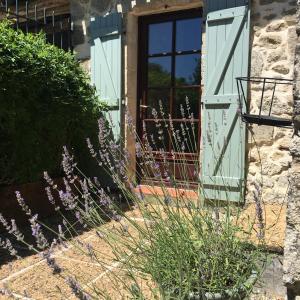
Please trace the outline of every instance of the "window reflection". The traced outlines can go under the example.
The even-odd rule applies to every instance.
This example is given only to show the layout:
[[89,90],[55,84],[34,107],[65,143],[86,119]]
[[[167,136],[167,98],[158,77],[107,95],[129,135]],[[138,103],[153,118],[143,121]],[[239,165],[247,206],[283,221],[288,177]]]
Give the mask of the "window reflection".
[[188,55],[177,55],[176,57],[175,70],[175,77],[176,85],[199,85],[200,83],[201,64],[200,55],[198,54],[190,54]]
[[201,18],[193,18],[195,19],[179,20],[176,23],[176,51],[183,51],[200,50],[201,48]]
[[155,24],[150,24],[149,27],[149,35],[148,54],[150,55],[162,53],[167,53],[171,52],[172,48],[172,22],[167,22],[163,23]]
[[165,87],[170,86],[171,82],[171,57],[169,56],[167,57],[161,57],[149,58],[148,63],[148,86],[151,87],[158,87],[156,86]]

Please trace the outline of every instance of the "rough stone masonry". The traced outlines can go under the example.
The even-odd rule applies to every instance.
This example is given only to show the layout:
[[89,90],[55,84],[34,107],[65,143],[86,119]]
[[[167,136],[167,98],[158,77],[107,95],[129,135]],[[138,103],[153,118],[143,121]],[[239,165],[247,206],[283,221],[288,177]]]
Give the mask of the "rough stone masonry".
[[[252,30],[250,47],[251,55],[251,76],[257,76],[292,79],[294,74],[294,63],[296,40],[296,2],[289,0],[252,0],[251,17]],[[283,204],[287,202],[287,196],[289,171],[292,159],[291,155],[289,151],[289,146],[293,132],[291,129],[287,129],[270,126],[261,126],[253,125],[251,131],[248,132],[248,175],[247,179],[249,192],[246,199],[248,203],[252,201],[252,183],[256,181],[260,183],[262,187],[262,196],[264,203],[273,204]],[[272,111],[272,115],[288,119],[292,118],[293,110],[293,89],[292,85],[282,85],[276,89]],[[250,89],[251,93],[250,110],[252,114],[258,114],[259,110],[262,90],[262,84],[256,84],[252,83]],[[268,110],[272,95],[272,86],[266,86],[264,101],[263,114]]]
[[296,134],[298,133],[298,122],[300,118],[300,0],[298,0],[297,7],[297,15],[298,23],[296,27],[297,41],[295,59],[294,82],[294,122],[296,126],[294,136],[293,136],[290,148],[290,152],[292,156],[292,162],[290,172],[290,190],[288,198],[287,217],[287,222],[284,255],[284,282],[288,290],[288,299],[295,299],[296,297],[300,299],[300,136]]

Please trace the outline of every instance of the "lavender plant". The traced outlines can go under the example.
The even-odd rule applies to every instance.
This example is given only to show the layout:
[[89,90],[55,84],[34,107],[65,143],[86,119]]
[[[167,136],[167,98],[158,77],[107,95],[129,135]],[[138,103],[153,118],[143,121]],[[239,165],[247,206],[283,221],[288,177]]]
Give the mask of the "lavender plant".
[[[134,139],[136,153],[129,153],[122,140],[116,142],[113,138],[106,120],[102,118],[98,121],[99,144],[96,148],[87,138],[87,146],[91,155],[113,180],[117,188],[113,191],[109,188],[101,185],[101,179],[86,177],[78,168],[74,158],[64,146],[63,153],[62,166],[64,170],[63,187],[58,187],[45,171],[44,176],[47,183],[46,191],[49,200],[62,221],[56,230],[37,219],[38,215],[32,213],[19,192],[15,193],[22,209],[28,215],[35,245],[28,243],[12,219],[10,223],[0,214],[0,220],[4,227],[18,240],[41,255],[46,261],[53,273],[67,283],[74,295],[79,299],[210,299],[217,297],[224,299],[241,299],[250,292],[264,265],[263,216],[259,198],[259,187],[254,195],[257,208],[257,217],[260,224],[258,239],[259,243],[249,243],[254,225],[241,224],[239,217],[240,212],[238,207],[231,206],[229,201],[220,207],[218,202],[207,207],[201,197],[201,184],[198,177],[200,166],[199,159],[193,160],[194,168],[193,174],[187,167],[190,162],[184,152],[198,153],[198,145],[193,114],[186,98],[186,107],[181,106],[182,122],[175,128],[172,118],[164,113],[161,102],[159,111],[152,110],[156,133],[149,133],[145,122],[139,135],[129,112],[126,115],[127,131]],[[115,292],[114,296],[95,280],[80,282],[76,275],[61,267],[57,262],[54,253],[58,247],[67,249],[71,244],[83,259],[99,265],[109,278]],[[106,252],[79,238],[79,230],[91,230],[98,241],[105,246]],[[13,255],[19,255],[8,240],[0,241],[0,246],[4,247]],[[150,196],[145,194],[139,183],[142,178],[147,178]],[[169,157],[166,150],[166,136],[172,145]],[[181,161],[180,167],[176,174],[173,170],[174,161]],[[47,240],[47,232],[57,235],[52,241]],[[187,190],[194,188],[194,200],[183,188]],[[124,210],[124,202],[127,209],[133,210],[138,217],[134,217],[131,211]],[[196,191],[192,183],[199,185]]]

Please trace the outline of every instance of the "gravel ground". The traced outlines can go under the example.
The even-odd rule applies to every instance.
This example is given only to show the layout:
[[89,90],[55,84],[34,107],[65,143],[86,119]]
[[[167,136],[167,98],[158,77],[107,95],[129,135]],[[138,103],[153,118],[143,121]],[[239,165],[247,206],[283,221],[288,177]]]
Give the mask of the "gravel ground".
[[[50,270],[45,261],[39,255],[30,253],[24,251],[22,259],[11,261],[9,257],[0,253],[0,288],[4,286],[12,290],[16,299],[30,299],[34,300],[61,299],[74,299],[72,292],[65,282],[57,275],[52,275]],[[110,248],[102,241],[97,236],[94,230],[81,233],[76,239],[87,242],[102,255],[106,265],[100,265],[98,262],[92,263],[90,259],[84,259],[79,250],[74,247],[72,239],[68,244],[68,248],[64,249],[56,249],[55,256],[58,263],[65,269],[69,270],[73,274],[85,284],[94,284],[107,290],[113,299],[122,299],[120,290],[118,286],[120,282],[114,282],[110,272],[122,272],[119,267],[113,259],[113,254]],[[275,256],[272,262],[266,271],[260,284],[255,288],[254,293],[251,297],[251,300],[284,300],[285,290],[281,283],[282,271],[281,256]],[[275,207],[264,208],[268,216],[267,223],[267,236],[270,246],[279,248],[283,246],[283,242],[285,223],[285,208],[280,206]],[[251,217],[254,213],[255,209],[254,205],[248,207],[244,212]],[[139,221],[140,217],[138,211],[129,211],[128,214],[133,218]],[[109,223],[102,226],[113,229],[114,223]],[[6,296],[0,296],[0,299],[10,299]]]

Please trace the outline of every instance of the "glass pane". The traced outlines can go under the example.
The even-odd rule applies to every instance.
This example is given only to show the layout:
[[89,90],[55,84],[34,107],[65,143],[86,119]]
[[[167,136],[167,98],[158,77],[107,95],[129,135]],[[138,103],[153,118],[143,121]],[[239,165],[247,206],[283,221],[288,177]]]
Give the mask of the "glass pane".
[[153,151],[158,151],[162,149],[167,152],[169,151],[169,137],[168,130],[165,125],[164,121],[159,122],[157,123],[153,121],[146,121],[146,125],[147,137],[151,147],[152,147]]
[[200,83],[201,71],[201,63],[200,54],[191,54],[189,55],[180,55],[176,56],[175,77],[176,86],[177,85],[199,85]]
[[200,50],[201,48],[201,18],[196,18],[194,19],[180,20],[176,22],[176,51],[183,51]]
[[194,122],[193,124],[190,122],[178,122],[174,121],[173,124],[175,134],[172,134],[172,148],[175,152],[186,153],[196,153],[198,149],[198,142],[199,136],[198,122]]
[[159,86],[163,87],[166,86],[170,86],[171,82],[171,58],[172,57],[168,56],[167,57],[163,57],[149,58],[148,63],[148,86],[151,87],[155,87]]
[[198,119],[199,115],[199,109],[200,103],[199,94],[199,89],[197,88],[187,88],[185,89],[176,89],[175,94],[174,102],[173,107],[176,109],[173,109],[173,118],[177,119],[180,118],[180,119],[184,117],[188,119],[192,112],[193,114],[194,119]]
[[149,44],[148,49],[149,47],[148,54],[151,55],[161,53],[166,53],[171,52],[172,46],[172,22],[167,22],[163,23],[155,24],[150,24],[149,27]]
[[[170,90],[168,89],[149,89],[148,92],[147,106],[149,106],[147,109],[147,118],[153,118],[153,112],[152,114],[153,107],[158,113],[158,118],[168,118],[169,110],[169,104]],[[161,100],[162,112],[159,103]]]

